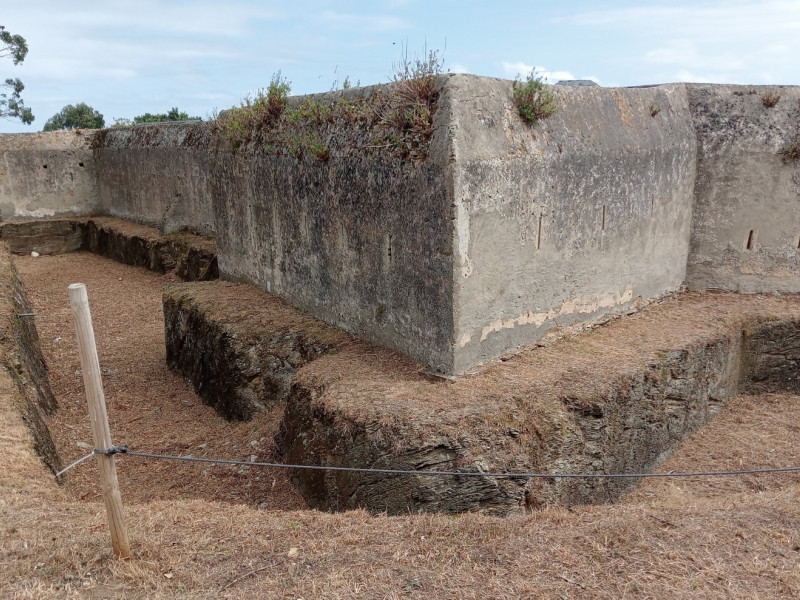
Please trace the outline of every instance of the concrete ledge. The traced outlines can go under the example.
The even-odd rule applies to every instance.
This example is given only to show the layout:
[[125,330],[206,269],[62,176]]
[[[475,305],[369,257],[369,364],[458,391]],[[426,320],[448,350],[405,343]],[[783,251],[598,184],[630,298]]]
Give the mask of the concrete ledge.
[[335,351],[351,340],[347,334],[293,308],[282,300],[247,285],[217,282],[170,285],[164,292],[164,314],[167,364],[191,380],[198,394],[227,419],[246,420],[285,401],[289,395],[293,376],[298,368],[324,354]]
[[19,254],[28,254],[35,251],[40,254],[58,254],[80,250],[85,250],[129,265],[143,267],[158,273],[165,273],[174,270],[181,279],[188,281],[201,281],[217,279],[219,275],[215,241],[201,236],[186,232],[161,235],[157,229],[110,217],[94,217],[89,218],[41,220],[0,224],[0,239],[8,244],[12,252]]
[[[800,299],[796,297],[750,297],[731,294],[686,294],[586,333],[496,361],[474,376],[461,377],[455,384],[435,383],[421,378],[413,365],[367,347],[352,347],[303,367],[298,373],[277,441],[287,463],[385,468],[510,472],[604,473],[651,472],[691,434],[717,414],[727,400],[741,392],[798,391],[797,368],[800,363]],[[621,480],[395,476],[300,470],[293,475],[297,488],[311,506],[332,511],[360,507],[397,514],[410,511],[479,512],[506,515],[552,504],[566,505],[617,501],[639,483],[634,479]]]
[[25,423],[32,434],[35,450],[50,471],[57,472],[61,467],[61,461],[47,425],[46,418],[54,413],[57,408],[57,402],[52,392],[33,317],[29,316],[32,312],[23,284],[14,266],[7,246],[0,243],[0,353],[0,363],[16,385],[18,393],[14,399]]
[[140,266],[158,273],[164,273],[175,270],[177,275],[187,281],[204,281],[218,278],[219,274],[217,265],[216,244],[213,240],[189,233],[181,233],[161,235],[157,229],[140,225],[109,217],[100,217],[87,220],[86,228],[85,249],[93,253],[133,266]]
[[[394,352],[361,342],[349,341],[337,331],[252,288],[218,282],[179,285],[165,293],[168,357],[172,366],[194,381],[197,391],[226,416],[243,419],[287,401],[276,445],[287,463],[422,470],[594,473],[649,472],[722,408],[726,400],[740,393],[798,389],[795,377],[800,355],[800,297],[756,297],[733,294],[685,294],[577,336],[508,356],[452,383],[420,375],[419,366]],[[410,511],[482,512],[507,516],[545,505],[614,502],[635,487],[637,480],[604,480],[402,476],[301,470],[294,474],[298,489],[310,506],[328,510],[364,508],[398,514]]]

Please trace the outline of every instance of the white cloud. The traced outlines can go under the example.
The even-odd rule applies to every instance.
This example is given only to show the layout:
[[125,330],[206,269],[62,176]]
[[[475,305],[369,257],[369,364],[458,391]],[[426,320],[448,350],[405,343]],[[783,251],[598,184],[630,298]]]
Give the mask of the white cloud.
[[317,16],[317,19],[330,27],[349,29],[367,29],[373,31],[392,31],[409,28],[409,25],[402,19],[388,15],[366,15],[336,12],[331,10],[326,10]]
[[455,63],[448,68],[449,72],[456,73],[470,73],[470,72],[469,68],[459,63]]
[[[587,11],[560,21],[591,29],[595,35],[626,40],[626,47],[620,46],[616,63],[640,74],[647,73],[659,79],[677,76],[683,81],[702,81],[750,83],[754,80],[769,81],[766,71],[788,82],[797,78],[796,56],[800,55],[800,3],[796,0],[709,0],[697,1],[677,0],[669,3],[655,3],[615,9]],[[629,48],[637,48],[632,54]]]
[[720,40],[742,42],[749,39],[763,39],[763,35],[776,36],[786,33],[796,36],[800,26],[800,4],[794,0],[727,0],[723,2],[702,2],[683,4],[676,2],[671,5],[641,6],[581,13],[568,20],[580,25],[597,26],[645,32],[650,36],[663,32],[713,41]]
[[685,69],[680,69],[675,75],[675,80],[679,82],[692,83],[709,83],[712,81],[708,78],[691,72]]
[[712,68],[716,70],[724,70],[733,71],[741,69],[746,65],[740,57],[729,52],[724,52],[719,54],[700,52],[695,42],[684,39],[679,39],[671,42],[666,45],[647,52],[644,56],[644,60],[652,63],[672,65],[691,65],[695,68]]
[[502,61],[502,68],[505,75],[510,78],[526,79],[532,72],[536,77],[540,77],[545,83],[555,83],[562,80],[570,80],[575,79],[574,75],[567,71],[551,71],[543,67],[526,64],[522,61],[511,62]]
[[537,67],[525,63],[521,61],[511,62],[503,61],[502,64],[503,71],[506,76],[510,78],[521,78],[525,77],[533,71]]

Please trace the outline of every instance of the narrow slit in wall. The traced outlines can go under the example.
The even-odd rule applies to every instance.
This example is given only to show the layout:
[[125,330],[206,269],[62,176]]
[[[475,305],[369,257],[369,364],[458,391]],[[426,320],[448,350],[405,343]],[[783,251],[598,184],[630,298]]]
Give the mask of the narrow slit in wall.
[[541,249],[541,245],[542,229],[543,214],[541,213],[540,213],[538,221],[537,245],[537,250]]
[[754,230],[750,230],[749,233],[747,242],[746,247],[747,250],[752,250],[754,235]]
[[606,205],[602,205],[602,217],[601,230],[605,231],[606,221]]

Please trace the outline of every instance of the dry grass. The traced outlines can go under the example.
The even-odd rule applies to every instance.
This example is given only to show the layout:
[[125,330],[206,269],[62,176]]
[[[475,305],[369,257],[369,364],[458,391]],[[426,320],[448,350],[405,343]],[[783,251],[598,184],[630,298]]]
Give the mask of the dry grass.
[[[130,449],[169,454],[222,457],[240,460],[267,460],[273,458],[274,443],[271,437],[281,413],[266,414],[250,423],[230,424],[199,400],[188,383],[166,368],[161,295],[162,286],[173,281],[172,277],[155,275],[143,269],[132,268],[85,253],[37,259],[22,256],[15,261],[25,279],[31,303],[37,313],[36,323],[50,372],[51,385],[61,407],[50,423],[52,435],[65,464],[85,454],[91,439],[80,370],[66,288],[69,283],[80,281],[87,284],[114,443],[130,445]],[[303,508],[306,504],[296,495],[284,471],[265,471],[252,476],[247,468],[206,465],[202,467],[164,461],[152,464],[128,459],[121,466],[119,475],[123,494],[128,503],[164,499],[200,497],[211,500],[239,502],[255,506],[266,503],[288,508]],[[96,500],[99,494],[89,469],[78,469],[63,486],[75,499]],[[158,486],[148,485],[155,478],[162,483]]]
[[[336,514],[276,508],[298,508],[292,495],[261,488],[257,494],[246,490],[254,475],[203,478],[200,467],[178,472],[178,466],[124,457],[119,463],[134,558],[126,562],[112,558],[102,504],[96,501],[94,464],[84,463],[60,489],[32,454],[31,442],[12,405],[15,391],[3,372],[0,378],[0,448],[8,464],[0,472],[0,595],[4,598],[362,598],[791,598],[800,596],[800,487],[796,474],[720,480],[649,480],[622,504],[546,510],[526,516],[503,519],[468,514],[457,517],[439,515],[375,516],[359,511]],[[72,456],[84,453],[74,442],[88,439],[73,351],[64,282],[78,276],[88,284],[102,367],[114,370],[105,379],[113,430],[117,442],[145,439],[163,449],[193,451],[200,438],[220,441],[209,455],[250,442],[255,431],[269,431],[271,423],[231,424],[220,420],[200,402],[183,382],[163,369],[163,333],[159,333],[161,277],[83,254],[65,257],[17,261],[26,278],[62,412],[52,424],[59,445]],[[738,399],[662,467],[669,470],[800,464],[800,445],[796,444],[800,409],[796,396],[772,395]],[[521,356],[488,367],[483,375],[498,383],[511,370],[522,381],[533,367],[529,357]],[[439,403],[465,382],[453,385],[421,384],[420,390],[435,391]],[[369,366],[398,359],[378,351],[365,359]],[[403,386],[411,367],[401,362],[391,374]],[[630,328],[631,347],[621,352],[635,354],[640,327]],[[487,394],[491,384],[479,377],[475,395]],[[257,509],[258,498],[270,498],[270,510]],[[711,299],[709,310],[725,310],[725,304]],[[236,488],[240,498],[224,497]]]

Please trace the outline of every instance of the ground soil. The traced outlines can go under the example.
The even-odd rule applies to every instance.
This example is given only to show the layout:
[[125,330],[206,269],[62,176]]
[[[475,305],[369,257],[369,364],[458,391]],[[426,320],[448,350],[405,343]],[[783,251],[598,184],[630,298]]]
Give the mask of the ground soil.
[[[649,479],[619,505],[551,508],[522,517],[419,515],[389,517],[356,511],[334,514],[305,510],[281,472],[200,467],[122,457],[118,465],[134,556],[125,562],[111,556],[102,503],[98,502],[93,460],[76,467],[60,490],[32,454],[7,399],[11,391],[0,386],[0,448],[8,461],[0,479],[0,598],[367,598],[800,598],[800,477],[795,473],[714,478]],[[16,262],[26,281],[60,410],[50,426],[66,461],[84,454],[90,439],[66,293],[66,285],[80,280],[88,285],[114,441],[160,452],[265,460],[271,458],[275,414],[244,425],[225,422],[199,401],[185,382],[165,369],[159,290],[167,278],[84,254],[57,257],[20,258]],[[661,468],[661,472],[800,466],[800,404],[796,395],[774,394],[733,399],[713,422],[692,437]]]

